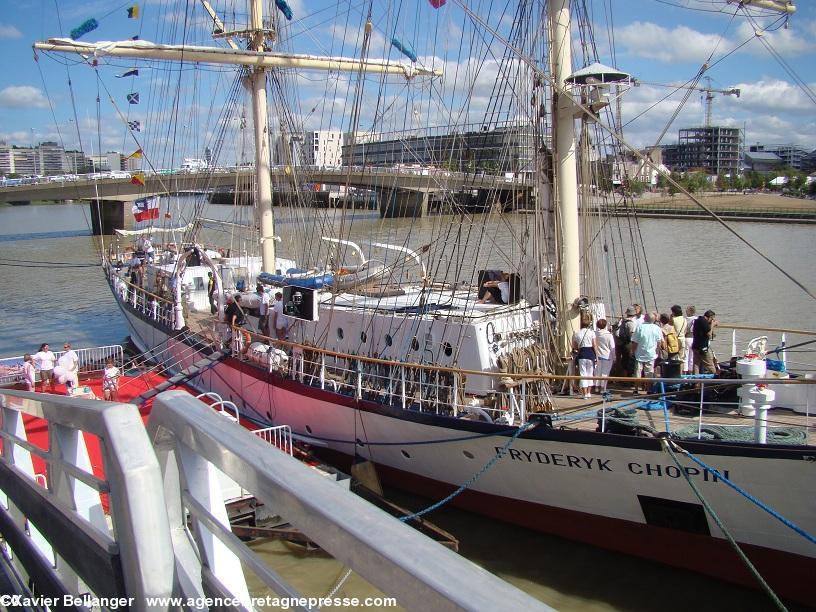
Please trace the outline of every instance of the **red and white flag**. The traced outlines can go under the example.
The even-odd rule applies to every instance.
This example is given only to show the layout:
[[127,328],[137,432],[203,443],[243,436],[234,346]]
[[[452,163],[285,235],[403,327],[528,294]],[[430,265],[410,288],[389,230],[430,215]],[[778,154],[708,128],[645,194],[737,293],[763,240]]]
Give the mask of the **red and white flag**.
[[149,197],[151,198],[146,198],[135,200],[132,209],[133,214],[136,222],[139,222],[147,220],[156,219],[159,217],[159,202],[158,197]]

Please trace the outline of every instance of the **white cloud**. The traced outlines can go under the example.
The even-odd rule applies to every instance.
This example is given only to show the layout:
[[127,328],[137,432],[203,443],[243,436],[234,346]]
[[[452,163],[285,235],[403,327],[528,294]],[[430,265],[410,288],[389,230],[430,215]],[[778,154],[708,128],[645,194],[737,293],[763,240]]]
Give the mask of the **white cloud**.
[[48,108],[48,103],[41,90],[31,86],[8,86],[0,91],[0,107],[15,108]]
[[[783,55],[805,54],[816,52],[816,22],[804,22],[799,29],[794,27],[779,29],[772,31],[761,31],[761,36],[774,50]],[[752,24],[746,21],[739,24],[736,35],[740,42],[757,34]],[[756,55],[766,55],[768,52],[763,44],[755,40],[752,44],[746,46],[745,49]]]
[[[734,105],[746,111],[772,113],[776,114],[783,113],[791,113],[813,115],[813,103],[804,93],[801,89],[786,81],[778,80],[761,80],[753,83],[742,83],[735,85],[742,91],[739,103]],[[816,84],[810,84],[810,90],[816,89]]]
[[22,34],[17,28],[12,25],[0,24],[0,39],[17,39],[22,38]]
[[[716,50],[715,57],[731,51],[748,39],[756,36],[755,28],[749,21],[741,21],[731,35],[723,38],[720,34],[703,33],[685,26],[678,26],[671,29],[649,22],[637,21],[616,29],[616,42],[619,50],[631,55],[671,63],[703,62]],[[783,55],[804,54],[816,52],[816,22],[809,21],[801,23],[797,27],[783,28],[771,31],[761,31],[762,39],[769,44],[774,50]],[[764,56],[769,53],[759,40],[755,40],[740,49],[737,53],[747,53]]]
[[665,62],[676,63],[699,62],[706,60],[717,45],[720,40],[720,36],[715,34],[705,34],[684,26],[678,26],[670,30],[662,26],[649,22],[637,21],[616,30],[616,40],[618,48],[629,54]]

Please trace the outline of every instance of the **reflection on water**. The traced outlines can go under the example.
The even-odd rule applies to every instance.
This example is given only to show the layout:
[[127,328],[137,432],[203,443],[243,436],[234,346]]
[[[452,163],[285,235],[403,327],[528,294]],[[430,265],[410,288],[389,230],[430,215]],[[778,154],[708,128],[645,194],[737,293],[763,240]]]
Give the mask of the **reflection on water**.
[[[460,539],[461,554],[560,610],[763,610],[771,608],[762,594],[716,582],[700,576],[496,522],[447,507],[428,517]],[[86,205],[35,206],[0,208],[0,285],[3,297],[0,312],[0,356],[34,352],[42,341],[57,345],[68,340],[76,347],[122,342],[128,332],[99,268],[83,266],[98,261],[99,239],[88,235],[88,209]],[[714,309],[722,321],[808,329],[815,328],[812,300],[716,224],[702,221],[644,219],[639,222],[661,311],[676,303]],[[816,243],[811,226],[743,223],[735,225],[779,264],[810,287],[816,286]],[[339,562],[286,544],[267,542],[254,545],[290,582],[307,595],[325,596],[346,572]],[[401,244],[412,228],[436,230],[452,218],[383,221],[367,212],[361,212],[353,236],[362,242],[378,240]],[[354,574],[337,594],[361,598],[377,592]],[[231,207],[209,207],[209,216],[247,222],[248,208],[233,215]],[[489,230],[491,237],[512,236],[515,220],[512,216]],[[427,506],[429,501],[394,493],[396,503],[415,510]],[[289,234],[292,219],[281,219],[278,233]],[[453,256],[448,253],[442,255],[450,266]],[[213,233],[209,239],[230,239]],[[417,245],[422,244],[422,235],[414,236]],[[508,237],[507,253],[514,248]]]

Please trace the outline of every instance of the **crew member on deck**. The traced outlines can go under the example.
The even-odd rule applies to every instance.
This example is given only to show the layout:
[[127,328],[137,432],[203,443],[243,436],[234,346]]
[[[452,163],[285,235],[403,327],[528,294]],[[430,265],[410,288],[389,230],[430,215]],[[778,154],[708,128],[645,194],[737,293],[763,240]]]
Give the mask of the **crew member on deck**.
[[484,282],[480,288],[479,293],[479,298],[477,303],[484,303],[493,302],[499,304],[510,304],[510,284],[509,280],[510,276],[507,272],[502,272],[500,280],[489,280]]

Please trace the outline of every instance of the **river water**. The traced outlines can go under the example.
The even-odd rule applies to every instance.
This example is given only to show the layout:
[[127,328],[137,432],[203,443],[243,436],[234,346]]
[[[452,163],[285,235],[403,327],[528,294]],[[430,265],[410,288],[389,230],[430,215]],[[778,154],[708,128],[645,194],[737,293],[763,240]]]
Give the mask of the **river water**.
[[[435,511],[429,518],[459,539],[461,554],[559,610],[764,610],[772,608],[763,595],[686,572],[496,522],[448,507]],[[0,357],[34,352],[43,341],[57,347],[67,340],[77,347],[124,342],[127,328],[97,266],[99,238],[90,236],[88,206],[81,204],[0,206]],[[721,321],[800,329],[816,329],[813,300],[714,222],[689,220],[640,219],[640,227],[659,305],[695,303],[699,309],[713,308]],[[733,223],[734,227],[778,264],[812,290],[816,285],[816,228],[808,225],[751,223]],[[275,568],[307,595],[324,596],[344,573],[340,564],[317,553],[308,553],[277,542],[258,546]],[[384,222],[395,236],[439,223],[433,218],[414,221],[398,220]],[[359,223],[359,235],[379,238],[385,224],[373,215]],[[365,597],[371,589],[354,575],[337,595]],[[430,501],[392,492],[396,502],[412,509],[424,508]],[[208,215],[227,218],[229,207],[211,206]]]

